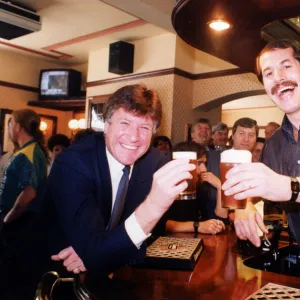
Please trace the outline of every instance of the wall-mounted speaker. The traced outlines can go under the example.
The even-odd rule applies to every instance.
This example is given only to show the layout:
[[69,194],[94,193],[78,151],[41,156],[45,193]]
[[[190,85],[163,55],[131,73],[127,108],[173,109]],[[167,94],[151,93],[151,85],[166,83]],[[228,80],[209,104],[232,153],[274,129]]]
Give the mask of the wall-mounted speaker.
[[130,73],[133,73],[134,59],[134,45],[123,41],[119,41],[109,45],[109,65],[108,70],[109,72],[117,74],[122,75]]

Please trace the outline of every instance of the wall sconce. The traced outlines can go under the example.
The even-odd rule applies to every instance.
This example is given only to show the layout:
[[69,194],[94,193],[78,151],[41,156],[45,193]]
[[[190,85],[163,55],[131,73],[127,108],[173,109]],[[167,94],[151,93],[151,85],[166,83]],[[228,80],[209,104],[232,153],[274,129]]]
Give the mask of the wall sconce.
[[86,129],[86,121],[83,117],[82,119],[78,120],[78,125],[79,129]]
[[79,127],[78,124],[78,120],[74,119],[73,119],[69,121],[68,126],[71,131],[77,131]]
[[75,119],[73,119],[69,121],[68,126],[71,131],[72,135],[72,139],[76,133],[81,129],[85,129],[86,127],[86,120],[83,118],[79,120]]
[[46,131],[48,127],[48,125],[45,121],[41,121],[40,124],[40,125],[39,129],[45,134]]
[[209,27],[217,31],[222,31],[230,28],[231,26],[232,25],[228,22],[224,20],[219,19],[217,20],[212,20],[212,21],[208,23]]

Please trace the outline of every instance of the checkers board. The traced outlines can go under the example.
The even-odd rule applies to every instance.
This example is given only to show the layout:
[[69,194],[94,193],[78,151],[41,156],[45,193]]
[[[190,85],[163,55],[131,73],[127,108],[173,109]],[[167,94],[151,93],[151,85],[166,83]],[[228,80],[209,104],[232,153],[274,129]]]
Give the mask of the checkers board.
[[147,247],[146,256],[143,265],[149,267],[166,269],[193,270],[204,248],[203,240],[200,238],[186,238],[164,237],[159,237],[149,246]]
[[269,283],[263,287],[247,298],[245,299],[248,300],[269,300],[294,299],[300,299],[300,289],[298,289],[286,286],[279,285],[271,283]]

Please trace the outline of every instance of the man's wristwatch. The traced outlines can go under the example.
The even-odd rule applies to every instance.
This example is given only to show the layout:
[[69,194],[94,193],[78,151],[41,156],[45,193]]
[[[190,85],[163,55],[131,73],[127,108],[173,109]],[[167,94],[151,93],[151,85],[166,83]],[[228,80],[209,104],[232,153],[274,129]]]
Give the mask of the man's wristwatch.
[[300,189],[300,184],[296,177],[291,177],[291,187],[292,195],[290,201],[291,202],[296,202],[296,200],[297,200]]
[[194,229],[194,233],[197,234],[198,233],[199,223],[198,221],[195,221],[193,224]]

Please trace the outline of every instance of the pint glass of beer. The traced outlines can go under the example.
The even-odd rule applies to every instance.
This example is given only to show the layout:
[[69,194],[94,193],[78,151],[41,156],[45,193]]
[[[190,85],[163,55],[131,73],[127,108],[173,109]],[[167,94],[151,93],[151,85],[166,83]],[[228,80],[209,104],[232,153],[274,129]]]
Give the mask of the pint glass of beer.
[[[196,199],[196,188],[197,178],[196,167],[194,170],[190,172],[192,174],[193,178],[187,180],[188,185],[187,189],[178,195],[177,200],[191,200]],[[171,155],[173,155],[173,159],[175,159],[186,158],[190,160],[189,163],[197,165],[196,164],[197,157],[197,153],[196,152],[184,151],[176,151]]]
[[[229,149],[231,150],[226,150],[221,153],[220,167],[221,183],[223,184],[226,180],[226,173],[233,167],[238,164],[243,163],[250,163],[252,160],[252,155],[250,151],[246,150],[241,150]],[[234,199],[234,195],[227,196],[225,195],[223,189],[222,191],[221,198],[222,206],[223,208],[236,209],[242,209],[246,208],[247,203],[247,199],[239,200]]]

